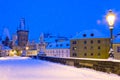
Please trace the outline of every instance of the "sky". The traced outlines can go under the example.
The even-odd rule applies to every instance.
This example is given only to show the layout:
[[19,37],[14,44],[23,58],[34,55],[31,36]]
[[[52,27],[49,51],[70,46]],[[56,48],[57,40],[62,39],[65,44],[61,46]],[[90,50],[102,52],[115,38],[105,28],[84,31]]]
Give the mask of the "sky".
[[[106,15],[108,10],[111,9],[116,13],[117,17],[116,22],[114,28],[114,33],[115,35],[120,32],[120,9],[120,0],[0,0],[0,34],[2,35],[4,31],[3,32],[4,27],[5,29],[10,36],[16,32],[17,27],[19,27],[20,20],[21,18],[25,18],[26,27],[29,27],[29,38],[32,39],[39,39],[39,37],[42,32],[45,33],[49,32],[50,33],[58,35],[67,36],[73,36],[77,33],[84,30],[95,29],[96,29],[103,33],[108,34],[109,34],[109,29],[107,24],[105,20],[105,15]],[[6,29],[7,27],[7,31]]]

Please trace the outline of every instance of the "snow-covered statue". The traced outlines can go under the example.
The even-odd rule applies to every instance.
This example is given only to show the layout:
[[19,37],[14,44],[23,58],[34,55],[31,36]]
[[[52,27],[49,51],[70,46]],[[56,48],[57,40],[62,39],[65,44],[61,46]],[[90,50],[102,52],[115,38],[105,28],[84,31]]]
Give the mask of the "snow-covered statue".
[[111,48],[109,52],[109,56],[110,58],[114,58],[114,52],[112,48]]
[[44,39],[44,35],[45,34],[41,33],[40,38],[40,42],[38,46],[39,46],[39,51],[38,55],[45,55],[45,44]]
[[41,33],[40,38],[40,43],[43,43],[44,41],[44,35],[45,34]]

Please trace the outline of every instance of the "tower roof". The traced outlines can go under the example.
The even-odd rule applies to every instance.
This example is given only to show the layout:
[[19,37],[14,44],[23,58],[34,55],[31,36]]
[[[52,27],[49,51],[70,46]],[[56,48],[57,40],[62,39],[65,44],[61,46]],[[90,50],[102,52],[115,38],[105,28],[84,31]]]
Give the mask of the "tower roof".
[[28,31],[25,24],[25,18],[21,18],[20,21],[19,27],[17,28],[18,32],[20,30],[24,30]]

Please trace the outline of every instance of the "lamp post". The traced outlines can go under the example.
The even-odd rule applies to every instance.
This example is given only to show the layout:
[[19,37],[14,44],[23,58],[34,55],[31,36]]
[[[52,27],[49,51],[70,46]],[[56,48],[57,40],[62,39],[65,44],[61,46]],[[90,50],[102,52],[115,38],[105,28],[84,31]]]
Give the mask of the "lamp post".
[[113,36],[112,38],[113,34],[113,30],[116,17],[116,16],[113,12],[112,10],[109,10],[108,14],[106,15],[106,19],[108,23],[110,31],[110,47],[109,56],[110,58],[114,58],[113,43]]
[[29,47],[27,46],[26,46],[26,57],[28,54]]
[[26,49],[27,50],[30,48],[27,46]]

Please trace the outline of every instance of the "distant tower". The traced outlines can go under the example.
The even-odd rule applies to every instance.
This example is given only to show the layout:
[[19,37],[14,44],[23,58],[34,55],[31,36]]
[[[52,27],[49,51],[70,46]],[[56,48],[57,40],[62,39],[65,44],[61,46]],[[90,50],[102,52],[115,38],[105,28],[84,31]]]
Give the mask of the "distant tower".
[[18,46],[20,46],[23,50],[26,46],[28,41],[28,34],[29,32],[26,28],[25,23],[25,19],[23,17],[20,21],[20,25],[18,29],[17,30],[17,35],[18,39],[17,37],[18,42]]

